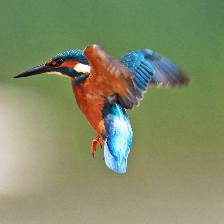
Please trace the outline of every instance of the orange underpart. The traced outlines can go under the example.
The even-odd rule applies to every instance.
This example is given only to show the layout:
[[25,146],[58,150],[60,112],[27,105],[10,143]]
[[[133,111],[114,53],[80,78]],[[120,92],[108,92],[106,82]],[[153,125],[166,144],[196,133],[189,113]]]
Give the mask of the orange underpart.
[[99,92],[99,87],[93,82],[86,80],[86,81],[78,86],[75,86],[73,80],[72,83],[73,91],[78,105],[79,107],[86,117],[99,136],[103,136],[105,133],[105,129],[104,125],[103,114],[102,112],[104,107],[105,101],[105,99],[100,92],[94,93],[94,91],[98,90]]

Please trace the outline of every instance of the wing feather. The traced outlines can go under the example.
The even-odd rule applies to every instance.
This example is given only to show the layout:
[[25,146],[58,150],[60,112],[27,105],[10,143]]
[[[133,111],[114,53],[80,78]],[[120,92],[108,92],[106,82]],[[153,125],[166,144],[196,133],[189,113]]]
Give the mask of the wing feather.
[[171,61],[165,57],[161,57],[156,53],[148,49],[143,50],[138,50],[130,52],[123,56],[121,62],[132,72],[133,76],[134,85],[139,99],[141,99],[144,97],[140,97],[145,92],[149,84],[152,84],[158,86],[165,86],[169,85],[171,86],[180,85],[184,85],[188,83],[188,76],[176,65]]
[[132,51],[123,56],[120,62],[111,58],[111,57],[107,55],[103,49],[97,45],[90,45],[83,50],[90,66],[90,72],[93,77],[94,82],[100,87],[106,99],[116,96],[114,102],[118,102],[125,108],[129,109],[137,106],[139,101],[142,99],[150,84],[160,87],[161,86],[167,86],[184,85],[188,83],[188,76],[180,68],[167,58],[159,56],[158,54],[149,49]]
[[122,63],[118,61],[113,59],[105,53],[105,51],[100,47],[96,45],[92,45],[84,48],[84,53],[89,63],[91,69],[90,73],[94,76],[94,81],[103,88],[103,91],[106,98],[116,94],[118,102],[125,108],[131,108],[137,105],[138,101],[136,91],[133,80],[133,75],[130,70],[125,67]]

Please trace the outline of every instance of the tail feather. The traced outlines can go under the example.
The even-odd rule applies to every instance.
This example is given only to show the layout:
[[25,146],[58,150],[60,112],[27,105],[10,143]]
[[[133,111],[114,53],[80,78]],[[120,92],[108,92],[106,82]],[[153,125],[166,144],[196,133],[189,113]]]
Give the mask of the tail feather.
[[110,169],[117,173],[123,174],[121,173],[126,173],[127,165],[127,158],[122,158],[121,160],[117,160],[117,158],[111,154],[109,149],[107,143],[105,143],[104,148],[104,155],[106,166]]
[[133,134],[131,126],[127,115],[124,109],[118,104],[113,104],[107,103],[105,106],[103,111],[104,115],[104,122],[106,130],[105,137],[106,141],[104,147],[104,157],[107,167],[117,173],[125,173],[127,168],[127,161],[128,155],[130,151],[132,143],[132,138]]

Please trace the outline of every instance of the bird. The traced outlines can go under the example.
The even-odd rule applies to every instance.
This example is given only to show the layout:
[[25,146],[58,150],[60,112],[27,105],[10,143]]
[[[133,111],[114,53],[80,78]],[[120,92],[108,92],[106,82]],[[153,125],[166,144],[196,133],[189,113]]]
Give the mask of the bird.
[[144,94],[150,86],[155,86],[159,87],[164,86],[182,86],[187,84],[189,80],[188,75],[174,63],[170,60],[149,49],[136,50],[126,53],[121,60],[117,60],[107,54],[101,45],[93,44],[82,49],[70,50],[57,54],[49,59],[44,63],[24,71],[13,77],[16,78],[26,77],[45,73],[59,75],[66,77],[70,79],[74,95],[79,108],[95,131],[97,136],[92,140],[91,149],[93,158],[99,145],[104,148],[104,160],[107,167],[116,173],[123,174],[127,172],[127,159],[132,146],[133,131],[131,125],[128,115],[127,110],[137,107],[144,96]]

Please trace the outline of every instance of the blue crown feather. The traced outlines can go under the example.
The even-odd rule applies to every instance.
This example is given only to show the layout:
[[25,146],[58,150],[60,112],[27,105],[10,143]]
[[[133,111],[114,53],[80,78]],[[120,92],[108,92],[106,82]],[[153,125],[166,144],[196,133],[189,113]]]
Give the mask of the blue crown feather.
[[84,54],[83,50],[77,49],[79,50],[70,50],[60,53],[59,53],[52,58],[55,59],[59,58],[65,60],[63,61],[75,60],[83,64],[88,64],[88,61]]

